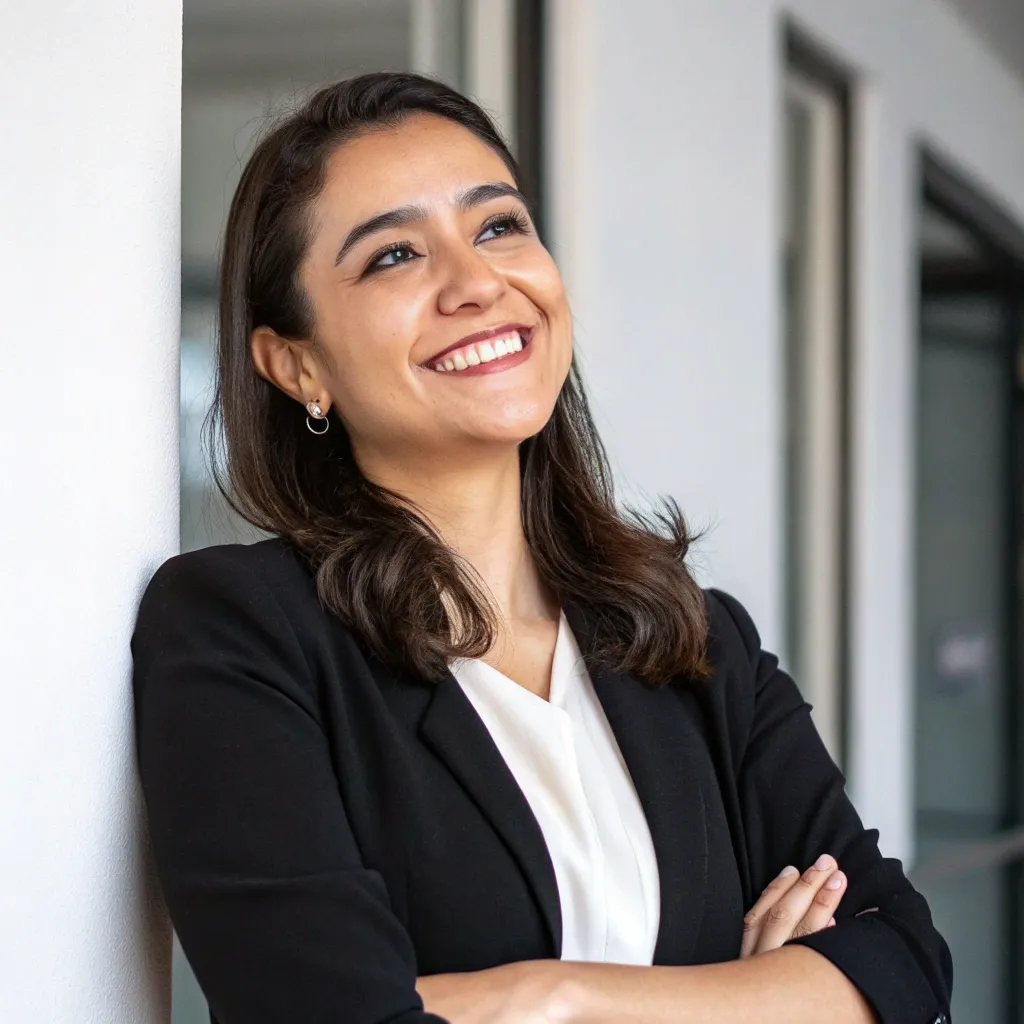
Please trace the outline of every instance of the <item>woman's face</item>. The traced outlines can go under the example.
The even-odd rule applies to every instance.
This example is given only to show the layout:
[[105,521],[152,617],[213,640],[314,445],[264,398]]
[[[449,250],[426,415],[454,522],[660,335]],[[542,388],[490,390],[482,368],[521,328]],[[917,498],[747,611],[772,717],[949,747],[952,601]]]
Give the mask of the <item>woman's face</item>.
[[425,114],[411,117],[394,129],[372,132],[339,147],[330,162],[325,187],[313,210],[313,239],[301,271],[301,281],[314,307],[316,340],[326,355],[319,382],[348,431],[357,455],[368,459],[449,457],[485,447],[514,445],[538,432],[548,420],[569,368],[572,351],[571,317],[558,269],[540,242],[512,178],[500,157],[468,130],[443,118]]

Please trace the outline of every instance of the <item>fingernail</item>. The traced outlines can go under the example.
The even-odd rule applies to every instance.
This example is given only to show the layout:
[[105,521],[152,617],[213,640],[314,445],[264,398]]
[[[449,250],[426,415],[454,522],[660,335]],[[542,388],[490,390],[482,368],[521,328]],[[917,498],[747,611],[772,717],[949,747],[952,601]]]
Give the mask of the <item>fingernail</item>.
[[819,857],[814,866],[818,870],[823,871],[834,867],[834,860],[828,855],[823,854]]
[[799,873],[797,868],[791,865],[784,868],[777,877],[779,879],[791,877]]
[[826,889],[837,890],[845,884],[845,875],[840,871],[838,871],[829,878],[825,884]]
[[831,928],[836,926],[836,922],[834,918],[833,919],[832,918],[827,926],[827,927]]

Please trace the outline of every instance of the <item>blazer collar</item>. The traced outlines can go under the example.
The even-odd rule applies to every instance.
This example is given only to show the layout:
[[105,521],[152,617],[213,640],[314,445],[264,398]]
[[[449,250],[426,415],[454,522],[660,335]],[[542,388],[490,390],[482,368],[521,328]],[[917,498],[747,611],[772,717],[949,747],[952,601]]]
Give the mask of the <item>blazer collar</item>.
[[[595,689],[628,768],[650,829],[659,872],[661,912],[653,963],[671,965],[691,962],[700,931],[706,897],[707,847],[705,813],[697,751],[703,747],[697,708],[681,684],[653,688],[629,675],[604,669],[594,662],[594,630],[587,614],[578,604],[566,604],[565,613],[589,670]],[[561,951],[562,929],[558,887],[544,837],[526,799],[476,711],[450,672],[437,684],[419,728],[422,737],[465,788],[514,856],[532,891],[550,935],[555,957]]]

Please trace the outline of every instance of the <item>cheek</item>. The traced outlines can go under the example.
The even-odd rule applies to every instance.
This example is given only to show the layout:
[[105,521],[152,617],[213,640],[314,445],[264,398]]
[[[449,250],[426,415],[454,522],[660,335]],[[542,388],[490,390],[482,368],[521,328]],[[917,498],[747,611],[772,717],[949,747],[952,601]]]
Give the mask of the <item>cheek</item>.
[[560,277],[556,271],[537,281],[537,292],[534,301],[547,320],[551,354],[551,360],[557,380],[556,384],[560,388],[569,369],[572,357],[573,341],[573,333],[571,312],[566,294]]
[[531,294],[531,299],[551,318],[567,310],[567,300],[561,276],[552,258],[544,249],[540,248],[537,254],[517,268],[524,290]]
[[399,298],[389,295],[377,295],[350,311],[343,328],[348,358],[354,361],[364,360],[381,368],[399,366],[407,362],[418,335],[420,316],[419,305],[412,296]]
[[409,356],[417,339],[419,318],[414,303],[391,301],[383,298],[377,301],[349,305],[324,324],[321,333],[323,343],[333,357],[336,381],[340,393],[355,395],[373,393],[374,388],[393,389],[398,377],[408,374]]
[[541,254],[520,264],[510,276],[514,285],[540,310],[552,330],[552,342],[558,348],[571,348],[571,314],[562,279],[554,262],[546,251],[541,248]]
[[396,326],[373,316],[361,321],[347,322],[345,331],[322,341],[333,361],[328,385],[335,400],[338,413],[346,424],[353,438],[389,433],[399,421],[404,420],[408,393],[407,376],[408,343]]

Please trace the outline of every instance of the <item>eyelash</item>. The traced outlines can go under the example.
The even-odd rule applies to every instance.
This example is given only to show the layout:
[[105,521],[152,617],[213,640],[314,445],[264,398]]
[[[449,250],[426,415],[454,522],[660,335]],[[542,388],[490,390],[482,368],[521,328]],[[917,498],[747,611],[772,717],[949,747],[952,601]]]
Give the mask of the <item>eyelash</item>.
[[[504,237],[508,234],[527,234],[529,230],[529,223],[526,217],[518,210],[511,210],[490,217],[480,228],[480,234],[500,224],[510,225],[511,230],[497,237]],[[391,243],[371,256],[366,266],[363,276],[381,271],[408,261],[403,260],[396,264],[383,265],[378,262],[390,253],[413,249],[413,243],[409,240]]]

